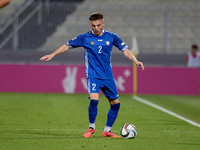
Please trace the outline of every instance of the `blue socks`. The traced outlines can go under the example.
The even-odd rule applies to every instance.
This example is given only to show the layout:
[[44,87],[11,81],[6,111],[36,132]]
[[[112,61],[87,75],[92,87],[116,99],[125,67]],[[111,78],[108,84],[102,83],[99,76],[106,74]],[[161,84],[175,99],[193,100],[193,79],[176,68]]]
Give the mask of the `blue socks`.
[[[111,128],[113,125],[118,115],[118,112],[120,107],[120,103],[116,103],[118,104],[111,105],[110,109],[107,115],[107,120],[106,125],[104,129],[105,132],[109,132],[111,129]],[[90,102],[89,109],[88,107],[89,117],[89,127],[93,127],[91,128],[95,129],[95,122],[97,114],[97,106],[99,101],[97,100],[91,99]]]
[[106,126],[108,127],[112,127],[112,126],[114,123],[118,115],[118,112],[120,107],[120,103],[116,103],[118,104],[111,105],[110,109],[107,115],[107,121]]
[[88,107],[89,115],[89,122],[90,124],[94,124],[96,119],[97,113],[97,106],[99,101],[97,100],[95,100],[91,99],[90,102],[89,109]]

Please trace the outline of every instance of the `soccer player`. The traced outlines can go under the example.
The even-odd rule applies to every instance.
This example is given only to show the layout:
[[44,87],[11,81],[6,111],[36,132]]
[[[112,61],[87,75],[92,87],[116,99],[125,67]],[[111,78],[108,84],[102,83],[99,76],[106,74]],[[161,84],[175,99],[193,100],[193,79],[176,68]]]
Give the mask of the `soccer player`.
[[120,138],[121,137],[116,135],[111,131],[111,127],[112,127],[117,117],[120,106],[120,102],[118,98],[118,93],[111,67],[111,63],[110,61],[111,57],[111,53],[113,45],[117,47],[119,50],[123,52],[125,56],[138,65],[142,67],[142,71],[144,68],[143,63],[136,60],[136,59],[128,48],[128,46],[115,34],[110,32],[103,29],[104,25],[103,15],[99,13],[93,13],[89,18],[92,30],[84,34],[82,34],[72,39],[52,53],[44,56],[39,59],[42,61],[49,61],[55,56],[64,52],[70,49],[78,47],[83,47],[85,50],[84,57],[85,55],[85,67],[87,79],[87,83],[90,102],[88,110],[89,118],[89,129],[85,132],[84,137],[89,138],[95,131],[95,121],[97,114],[97,107],[99,100],[99,91],[101,90],[104,94],[108,100],[110,104],[110,109],[107,115],[107,121],[104,129],[102,133],[103,136],[106,137]]
[[2,8],[6,6],[10,3],[10,0],[0,0],[0,8]]
[[186,57],[186,63],[187,67],[200,67],[200,53],[198,51],[198,46],[194,44],[193,44],[191,48],[191,49],[190,53],[189,51]]

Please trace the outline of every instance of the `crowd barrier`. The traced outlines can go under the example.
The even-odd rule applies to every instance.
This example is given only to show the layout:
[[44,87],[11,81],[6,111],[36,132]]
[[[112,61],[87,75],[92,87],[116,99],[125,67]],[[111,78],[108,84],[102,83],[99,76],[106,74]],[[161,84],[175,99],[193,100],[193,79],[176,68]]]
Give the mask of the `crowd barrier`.
[[[82,65],[43,65],[21,64],[0,64],[0,92],[16,92],[51,93],[87,93],[87,82],[85,72],[85,67]],[[189,68],[155,67],[146,67],[143,72],[139,66],[137,69],[138,80],[137,78],[138,86],[138,94],[150,94],[173,95],[199,95],[200,87],[200,68]],[[129,94],[133,93],[133,68],[130,66],[114,66],[112,67],[119,94]]]

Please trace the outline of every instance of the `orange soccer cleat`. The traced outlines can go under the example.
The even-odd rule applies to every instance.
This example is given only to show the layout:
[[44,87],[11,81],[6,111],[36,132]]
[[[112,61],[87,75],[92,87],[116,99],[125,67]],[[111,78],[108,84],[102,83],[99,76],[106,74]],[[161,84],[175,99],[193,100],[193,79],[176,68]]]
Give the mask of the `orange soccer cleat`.
[[95,131],[96,130],[90,127],[87,131],[87,132],[84,133],[84,137],[88,138],[91,137],[91,136]]
[[121,137],[116,135],[111,131],[107,132],[103,131],[102,134],[104,137],[110,137],[115,138],[119,138]]

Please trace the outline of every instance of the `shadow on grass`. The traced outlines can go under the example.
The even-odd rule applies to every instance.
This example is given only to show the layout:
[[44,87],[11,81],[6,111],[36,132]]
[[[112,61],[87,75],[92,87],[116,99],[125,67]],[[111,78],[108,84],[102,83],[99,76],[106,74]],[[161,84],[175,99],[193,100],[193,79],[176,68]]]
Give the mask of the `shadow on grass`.
[[12,131],[6,131],[3,133],[1,133],[1,135],[0,139],[31,139],[99,139],[105,138],[107,137],[103,137],[100,133],[99,135],[94,135],[90,138],[85,138],[83,135],[83,133],[80,134],[80,132],[78,133],[62,133],[47,131],[38,131],[22,130],[18,130],[20,131],[16,131],[10,132]]

